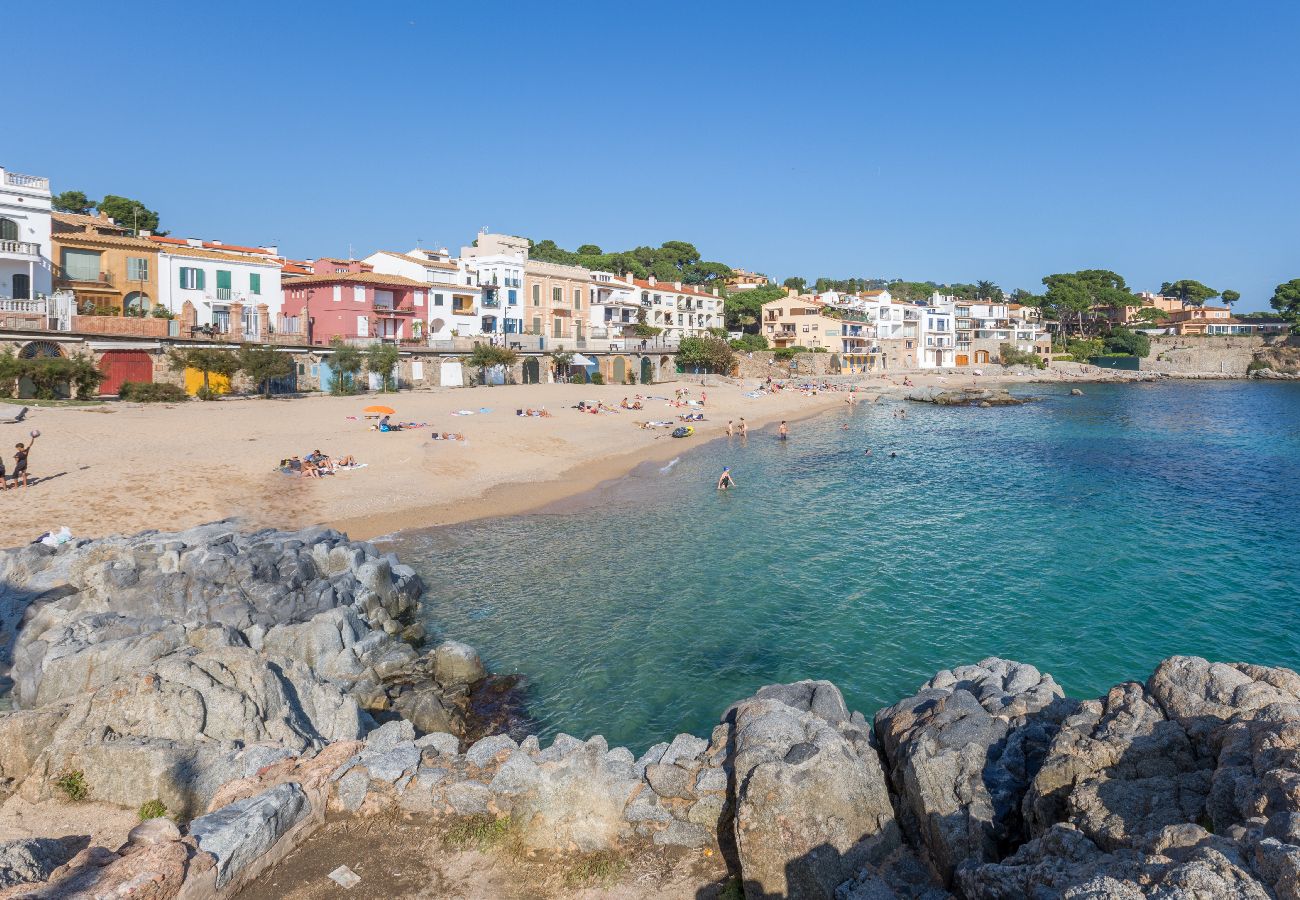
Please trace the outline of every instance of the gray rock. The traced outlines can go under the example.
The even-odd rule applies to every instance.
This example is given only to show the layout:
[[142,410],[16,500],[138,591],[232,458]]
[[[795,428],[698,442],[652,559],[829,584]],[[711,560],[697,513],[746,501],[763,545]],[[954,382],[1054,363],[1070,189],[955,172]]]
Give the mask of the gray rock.
[[446,686],[462,686],[471,685],[485,677],[486,672],[477,651],[468,645],[453,641],[445,641],[434,650],[434,678],[440,684]]
[[[838,704],[822,701],[818,707],[831,710],[835,723],[812,711],[812,696],[822,688],[806,690],[808,710],[787,702],[794,689],[776,700],[771,690],[767,699],[751,698],[730,708],[726,715],[734,724],[736,796],[734,829],[735,841],[747,894],[765,896],[832,897],[837,886],[863,866],[888,854],[898,845],[899,836],[879,759],[867,736],[836,712]],[[791,747],[807,741],[819,751],[800,763],[785,762]]]
[[367,768],[372,779],[389,783],[394,783],[404,775],[415,770],[421,761],[421,750],[412,742],[407,742],[383,751],[369,749],[361,754],[359,764]]
[[691,772],[677,765],[659,763],[648,767],[645,776],[654,792],[663,798],[695,799],[695,794],[692,788],[693,778]]
[[447,756],[455,756],[459,751],[460,741],[455,735],[443,732],[433,732],[423,736],[415,741],[415,745],[423,749],[430,749],[440,755]]
[[338,800],[347,811],[355,812],[361,808],[369,791],[370,777],[366,771],[360,768],[352,768],[336,782],[335,791]]
[[489,812],[489,804],[492,799],[491,791],[485,786],[480,783],[472,781],[461,781],[449,785],[444,792],[444,796],[447,802],[458,815],[466,815],[485,814]]
[[726,771],[720,768],[706,768],[700,772],[695,785],[695,792],[699,794],[716,791],[721,792],[727,790],[728,782]]
[[635,763],[635,767],[639,774],[643,775],[648,766],[660,762],[668,748],[669,744],[665,742],[651,746]]
[[480,739],[466,751],[465,757],[468,762],[480,768],[484,768],[496,760],[498,755],[518,748],[516,742],[507,735],[494,735]]
[[716,832],[722,819],[726,803],[725,795],[713,794],[699,800],[690,807],[687,813],[686,821],[708,828],[712,834]]
[[696,849],[704,847],[712,841],[712,835],[709,831],[699,825],[678,821],[672,821],[667,827],[654,833],[652,840],[655,845],[660,846],[686,847]]
[[529,755],[521,750],[515,750],[502,765],[488,786],[490,791],[495,794],[513,797],[536,791],[540,786],[543,776],[538,766]]
[[627,828],[623,813],[633,794],[643,784],[638,779],[621,777],[606,764],[604,743],[587,742],[557,760],[539,762],[538,768],[542,777],[535,779],[527,792],[512,798],[512,819],[520,823],[518,835],[525,846],[544,850],[564,850],[574,847],[584,852],[610,849],[618,845],[621,833]]
[[966,860],[992,861],[1001,857],[1001,848],[1021,839],[1019,808],[1026,789],[1063,716],[1072,708],[1055,682],[1032,667],[991,657],[974,666],[964,666],[938,673],[918,694],[876,714],[876,727],[900,804],[902,827],[943,882],[950,885],[955,869]]
[[689,734],[679,734],[668,746],[659,762],[664,765],[679,764],[688,765],[706,751],[708,744],[705,740]]
[[281,784],[253,797],[238,801],[192,821],[189,830],[201,850],[212,853],[217,861],[217,885],[222,887],[234,876],[272,847],[281,836],[310,812],[310,805],[300,785],[291,782]]
[[670,812],[659,804],[657,797],[653,792],[644,791],[627,805],[624,811],[624,818],[630,823],[655,822],[668,822],[673,818]]
[[372,731],[366,737],[366,746],[367,750],[381,753],[392,749],[401,744],[414,742],[416,736],[414,728],[410,722],[403,720],[396,720],[388,722]]
[[150,845],[180,841],[182,836],[177,825],[170,819],[163,817],[159,817],[146,820],[132,828],[128,835],[127,840],[128,844],[143,845]]
[[46,881],[55,870],[74,856],[78,850],[76,839],[34,838],[25,838],[0,843],[0,890],[22,884]]

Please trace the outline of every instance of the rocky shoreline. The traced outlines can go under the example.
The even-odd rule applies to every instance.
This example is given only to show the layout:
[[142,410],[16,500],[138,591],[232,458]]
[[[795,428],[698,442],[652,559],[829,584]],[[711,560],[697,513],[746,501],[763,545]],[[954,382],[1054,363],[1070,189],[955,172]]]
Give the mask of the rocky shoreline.
[[[725,709],[710,736],[679,735],[642,754],[564,735],[542,748],[504,682],[488,677],[473,649],[450,641],[426,647],[414,618],[421,590],[418,575],[395,559],[328,529],[243,534],[230,522],[186,531],[23,548],[0,553],[0,676],[10,679],[15,710],[0,715],[0,800],[38,802],[67,794],[73,772],[85,798],[133,809],[158,799],[168,815],[143,821],[120,847],[95,847],[69,833],[0,843],[0,897],[230,897],[307,841],[329,817],[411,816],[430,826],[462,820],[496,820],[530,853],[662,852],[718,854],[748,897],[904,898],[1300,898],[1300,675],[1285,669],[1173,656],[1144,683],[1125,682],[1096,700],[1068,700],[1052,678],[1029,665],[994,658],[938,673],[912,696],[869,717],[849,710],[836,686],[820,680],[769,686]],[[485,721],[479,709],[507,711]]]

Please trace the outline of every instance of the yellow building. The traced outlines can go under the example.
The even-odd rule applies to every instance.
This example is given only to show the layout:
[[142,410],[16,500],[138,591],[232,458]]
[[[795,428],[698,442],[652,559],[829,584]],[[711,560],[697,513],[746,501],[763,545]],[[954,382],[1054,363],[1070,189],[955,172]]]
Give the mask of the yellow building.
[[876,328],[871,314],[864,311],[831,306],[811,296],[795,296],[791,296],[763,304],[761,316],[761,332],[774,348],[805,347],[811,350],[824,350],[832,354],[831,371],[864,371],[875,368],[879,353]]
[[582,267],[530,260],[524,266],[524,293],[522,317],[525,331],[553,340],[582,341],[588,334],[587,323],[589,296],[592,280],[592,271]]
[[158,299],[157,279],[159,245],[146,239],[130,237],[125,229],[106,217],[54,212],[52,216],[52,248],[56,269],[54,281],[56,289],[66,289],[74,292],[79,312],[122,315],[126,309],[143,315]]

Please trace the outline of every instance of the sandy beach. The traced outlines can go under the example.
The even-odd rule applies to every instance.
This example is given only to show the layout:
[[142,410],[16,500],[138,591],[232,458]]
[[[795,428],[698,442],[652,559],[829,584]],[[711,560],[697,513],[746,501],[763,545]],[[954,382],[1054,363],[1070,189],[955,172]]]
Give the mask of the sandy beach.
[[[250,526],[298,527],[324,522],[363,540],[402,529],[524,512],[594,487],[648,460],[665,460],[724,432],[727,420],[745,418],[752,431],[783,419],[794,420],[845,404],[845,393],[833,392],[809,396],[793,391],[750,397],[759,382],[709,378],[644,386],[516,385],[349,397],[320,396],[270,400],[247,398],[153,406],[112,403],[86,408],[32,408],[25,423],[0,426],[0,443],[7,458],[33,428],[42,432],[31,454],[32,485],[0,494],[0,547],[26,543],[47,531],[67,525],[75,536],[95,537],[147,529],[173,530],[228,517],[238,517]],[[673,419],[682,412],[661,400],[645,400],[645,410],[590,415],[570,408],[582,400],[616,406],[636,393],[671,398],[679,386],[707,394],[706,419],[691,438],[671,439],[668,429],[641,430],[635,422]],[[277,473],[278,460],[317,449],[335,457],[350,454],[366,466],[318,480]],[[429,422],[430,428],[387,433],[371,430],[361,410],[374,402],[393,406],[399,421]],[[864,379],[859,383],[866,399],[902,385],[902,373]],[[989,374],[982,378],[946,376],[945,386],[1028,380]],[[466,442],[431,441],[432,430],[464,433]],[[516,417],[515,409],[545,407],[553,414],[546,418]],[[939,383],[936,373],[908,373],[917,385]],[[472,416],[452,416],[458,409],[475,411]]]

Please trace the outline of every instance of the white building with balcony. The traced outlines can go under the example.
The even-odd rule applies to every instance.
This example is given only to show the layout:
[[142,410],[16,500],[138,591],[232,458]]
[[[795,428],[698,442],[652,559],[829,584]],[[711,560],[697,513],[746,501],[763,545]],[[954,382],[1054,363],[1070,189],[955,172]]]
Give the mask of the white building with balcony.
[[[639,321],[638,316],[643,308],[637,297],[637,291],[630,278],[621,279],[609,272],[593,271],[591,275],[589,314],[590,333],[593,339],[636,338],[635,327]],[[650,315],[647,310],[647,324]]]
[[427,301],[417,296],[416,322],[422,323],[423,337],[433,340],[446,340],[456,337],[471,337],[483,334],[481,295],[475,272],[451,259],[446,249],[431,250],[417,248],[407,252],[379,251],[364,259],[376,273],[398,275],[428,284]]
[[[159,243],[158,268],[158,302],[184,322],[185,304],[189,302],[195,311],[194,326],[210,327],[221,333],[231,332],[231,305],[242,306],[242,330],[251,340],[264,338],[263,324],[279,322],[284,300],[281,284],[281,263],[273,258],[203,249],[201,241],[190,239],[182,247],[171,241]],[[260,318],[258,308],[266,305],[266,318]]]
[[0,168],[0,299],[31,300],[51,293],[54,267],[52,262],[51,233],[51,195],[48,178],[17,173]]
[[462,247],[459,262],[465,272],[475,274],[481,293],[481,333],[494,335],[523,334],[525,330],[523,293],[524,271],[530,245],[526,238],[480,231],[473,246]]
[[684,337],[700,336],[708,333],[710,329],[725,327],[724,304],[716,289],[712,291],[679,282],[660,282],[652,275],[645,279],[633,279],[632,283],[636,289],[640,305],[646,310],[646,324],[663,329],[662,335],[665,340],[675,343]]
[[920,368],[944,368],[956,365],[955,303],[949,298],[936,296],[925,306],[919,308],[921,315],[919,322],[919,344],[920,354],[917,361]]

